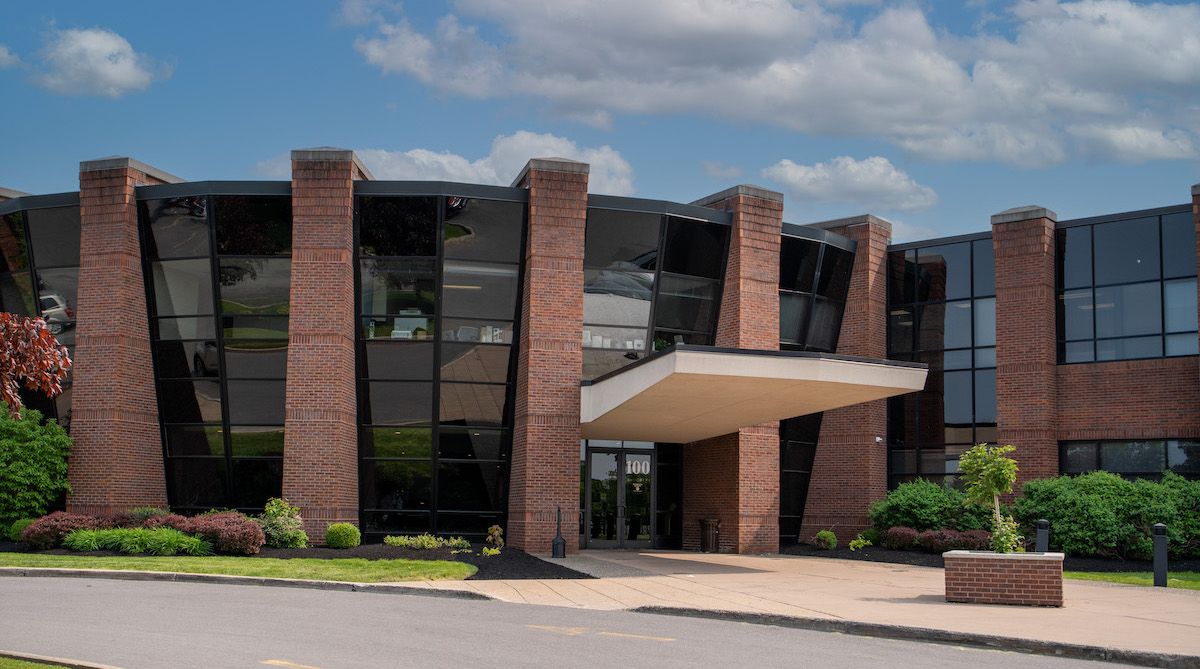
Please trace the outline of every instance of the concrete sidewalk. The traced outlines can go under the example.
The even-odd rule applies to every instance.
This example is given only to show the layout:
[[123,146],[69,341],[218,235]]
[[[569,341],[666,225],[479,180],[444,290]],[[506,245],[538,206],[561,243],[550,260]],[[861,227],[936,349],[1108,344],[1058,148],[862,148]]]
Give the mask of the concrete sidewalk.
[[958,633],[990,635],[1061,644],[1074,644],[1122,650],[1200,656],[1200,591],[1140,587],[1068,580],[1065,584],[1066,607],[1059,609],[945,603],[942,569],[811,557],[720,555],[665,551],[588,551],[556,562],[598,578],[573,580],[450,581],[406,583],[410,586],[473,591],[507,602],[598,609],[629,609],[649,606],[748,613],[923,628]]

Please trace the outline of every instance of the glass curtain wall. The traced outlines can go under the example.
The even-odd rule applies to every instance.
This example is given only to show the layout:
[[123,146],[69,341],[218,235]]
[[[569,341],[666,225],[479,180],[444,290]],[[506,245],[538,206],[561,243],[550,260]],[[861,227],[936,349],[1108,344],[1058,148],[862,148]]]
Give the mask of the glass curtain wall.
[[888,400],[889,488],[918,477],[957,485],[958,457],[973,444],[996,441],[995,357],[995,298],[994,261],[990,236],[969,241],[894,250],[889,253],[889,291],[888,342],[889,358],[926,363],[930,369],[925,390]]
[[1131,479],[1161,480],[1164,471],[1171,471],[1192,480],[1200,480],[1200,440],[1167,439],[1163,440],[1147,440],[1083,442],[1060,442],[1060,471],[1065,474],[1079,474],[1100,470],[1112,472]]
[[[814,240],[786,234],[781,239],[779,288],[780,302],[780,350],[835,352],[853,265],[854,252]],[[815,414],[780,421],[780,539],[782,544],[796,543],[799,537],[823,414]]]
[[491,524],[502,524],[506,508],[516,341],[525,213],[523,202],[460,197],[396,197],[371,195],[357,198],[359,325],[360,498],[363,531],[374,534],[432,532],[480,538]]
[[160,415],[163,427],[169,502],[173,509],[187,513],[226,507],[252,511],[260,509],[268,498],[281,495],[290,285],[291,201],[289,196],[198,195],[146,200],[139,204]]
[[1069,363],[1197,355],[1196,242],[1194,220],[1189,209],[1177,212],[1083,225],[1067,225],[1057,231],[1057,263],[1059,363]]
[[[0,216],[0,306],[1,310],[23,316],[41,316],[47,323],[49,329],[74,358],[77,315],[77,300],[80,257],[80,217],[78,205],[30,209]],[[71,374],[69,371],[61,394],[52,400],[40,394],[21,390],[26,406],[42,411],[46,418],[55,418],[69,430],[71,413]]]

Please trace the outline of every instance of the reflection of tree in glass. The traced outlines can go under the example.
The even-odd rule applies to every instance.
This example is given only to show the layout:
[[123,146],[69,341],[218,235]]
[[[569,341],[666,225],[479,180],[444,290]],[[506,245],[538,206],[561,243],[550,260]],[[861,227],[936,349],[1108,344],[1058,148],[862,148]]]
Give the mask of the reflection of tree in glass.
[[359,235],[360,251],[361,255],[386,256],[422,256],[431,257],[436,255],[437,204],[435,198],[427,197],[369,197],[361,199],[359,217]]
[[24,212],[14,212],[0,218],[0,254],[3,258],[6,270],[11,271],[25,269],[28,265],[24,221]]
[[216,196],[215,201],[215,211],[218,253],[241,255],[277,255],[289,253],[291,248],[291,207],[290,198],[282,196]]

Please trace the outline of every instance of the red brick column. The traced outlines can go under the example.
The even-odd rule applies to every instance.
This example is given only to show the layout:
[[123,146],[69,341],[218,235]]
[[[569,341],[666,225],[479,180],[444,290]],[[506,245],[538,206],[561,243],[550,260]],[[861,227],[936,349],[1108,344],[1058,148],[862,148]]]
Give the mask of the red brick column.
[[1018,485],[1028,480],[1056,476],[1059,472],[1058,444],[1056,430],[1057,392],[1056,298],[1055,289],[1055,212],[1040,207],[1030,206],[1005,211],[992,217],[996,283],[997,365],[996,394],[999,444],[1014,444],[1020,469]]
[[67,499],[68,510],[81,513],[108,513],[143,506],[167,506],[162,444],[153,372],[138,227],[135,186],[177,182],[179,179],[126,157],[83,162],[80,166],[81,251],[77,305],[77,335],[73,370],[72,427],[74,446],[69,461],[69,476],[72,490]]
[[326,526],[332,522],[358,523],[358,460],[355,363],[355,302],[353,254],[353,181],[371,177],[352,152],[336,148],[292,151],[292,193],[293,223],[283,482],[283,496],[300,509],[312,541],[322,543]]
[[[777,552],[779,544],[779,435],[777,421],[744,428],[737,432],[685,445],[683,459],[683,547],[699,549],[701,519],[714,518],[721,520],[719,550],[741,553]],[[716,346],[764,350],[779,350],[779,263],[783,202],[783,195],[751,186],[738,186],[695,203],[732,213],[732,231],[716,340]]]
[[[844,543],[869,525],[867,513],[871,504],[885,496],[887,491],[887,444],[876,443],[876,437],[887,437],[887,401],[880,399],[824,413],[810,481],[800,539],[807,539],[822,529],[832,529]],[[838,354],[856,355],[882,359],[887,357],[886,327],[887,323],[887,248],[891,238],[891,223],[873,216],[867,215],[823,223],[821,227],[854,240],[857,246],[837,349]]]
[[[1196,229],[1197,251],[1197,266],[1198,276],[1200,276],[1200,184],[1196,184],[1191,187],[1192,197],[1192,211]],[[1198,292],[1197,296],[1198,302],[1198,308],[1200,308],[1200,280],[1198,280]]]
[[574,521],[579,505],[580,382],[582,377],[583,265],[589,165],[556,158],[531,160],[514,184],[529,189],[528,229],[526,249],[510,477],[507,540],[514,547],[534,553],[548,553],[555,533],[554,511],[561,506],[568,552],[578,551],[578,536]]

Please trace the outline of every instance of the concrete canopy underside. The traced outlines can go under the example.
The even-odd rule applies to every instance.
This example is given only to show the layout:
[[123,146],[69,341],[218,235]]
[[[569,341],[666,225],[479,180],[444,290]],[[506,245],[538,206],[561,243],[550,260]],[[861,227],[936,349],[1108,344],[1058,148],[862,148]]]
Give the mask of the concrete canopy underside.
[[581,425],[583,438],[688,443],[737,431],[743,427],[815,413],[922,390],[927,376],[926,366],[864,358],[811,353],[759,351],[688,346],[678,346],[605,376],[581,388]]

